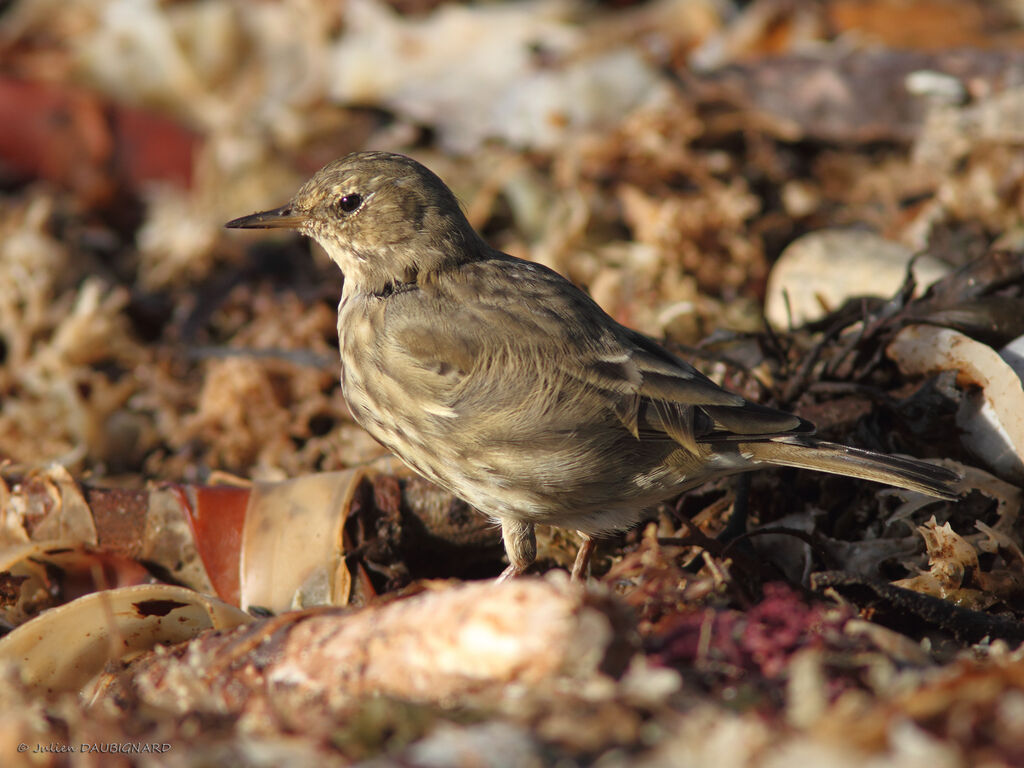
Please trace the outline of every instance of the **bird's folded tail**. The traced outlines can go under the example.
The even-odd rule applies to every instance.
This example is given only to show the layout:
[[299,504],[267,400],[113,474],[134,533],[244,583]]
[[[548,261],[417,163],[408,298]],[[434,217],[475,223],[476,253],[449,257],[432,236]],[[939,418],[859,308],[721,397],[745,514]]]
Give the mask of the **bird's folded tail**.
[[943,499],[954,500],[958,498],[957,488],[962,478],[950,470],[918,460],[881,454],[809,438],[786,438],[740,443],[740,450],[756,462],[806,469],[859,478],[912,490]]

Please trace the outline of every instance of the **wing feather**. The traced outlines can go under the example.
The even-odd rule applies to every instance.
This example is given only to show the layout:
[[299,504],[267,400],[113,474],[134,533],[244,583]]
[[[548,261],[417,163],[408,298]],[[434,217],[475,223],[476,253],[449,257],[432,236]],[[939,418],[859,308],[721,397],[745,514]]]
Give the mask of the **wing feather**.
[[[722,388],[690,364],[648,338],[609,319],[595,323],[596,304],[556,275],[530,264],[530,279],[522,282],[537,294],[520,298],[530,307],[559,306],[556,323],[551,312],[517,311],[503,294],[469,303],[453,301],[414,313],[402,313],[402,328],[390,328],[391,353],[405,359],[405,380],[413,382],[418,395],[457,412],[464,404],[470,412],[484,404],[499,408],[522,408],[524,412],[564,421],[562,429],[571,429],[571,419],[601,419],[602,405],[635,439],[671,439],[688,450],[699,453],[699,444],[719,440],[757,439],[810,433],[814,426],[794,415],[757,405]],[[413,291],[392,297],[390,301],[431,301]],[[446,319],[442,327],[415,322],[420,314]],[[508,376],[521,376],[521,387],[508,387]],[[490,364],[499,356],[504,362],[500,365]],[[503,402],[487,402],[497,396]],[[538,284],[533,279],[548,276]]]

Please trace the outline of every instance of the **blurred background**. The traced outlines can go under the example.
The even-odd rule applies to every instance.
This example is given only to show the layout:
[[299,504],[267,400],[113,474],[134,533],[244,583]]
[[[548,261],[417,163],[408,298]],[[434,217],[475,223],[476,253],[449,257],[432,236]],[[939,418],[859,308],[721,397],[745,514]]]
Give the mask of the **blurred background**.
[[7,0],[0,13],[0,461],[29,466],[57,460],[73,472],[131,484],[146,478],[203,480],[215,469],[267,480],[361,463],[383,451],[350,421],[338,387],[335,311],[343,277],[312,244],[292,235],[226,233],[227,219],[284,203],[319,166],[352,150],[383,149],[410,154],[431,167],[455,190],[473,224],[498,248],[554,267],[587,289],[615,318],[660,339],[691,346],[714,334],[762,330],[767,319],[782,331],[835,307],[848,295],[895,292],[911,254],[928,252],[918,266],[933,278],[994,247],[1021,247],[1024,206],[1024,4],[1017,0],[766,0],[534,1],[462,3],[410,0]]

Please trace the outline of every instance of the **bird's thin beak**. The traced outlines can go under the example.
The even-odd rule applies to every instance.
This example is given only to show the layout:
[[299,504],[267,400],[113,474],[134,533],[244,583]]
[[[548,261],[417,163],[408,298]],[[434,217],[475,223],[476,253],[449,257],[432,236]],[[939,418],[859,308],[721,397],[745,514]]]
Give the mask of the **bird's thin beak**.
[[308,214],[294,210],[290,203],[279,208],[253,214],[234,219],[225,224],[225,228],[280,228],[297,229],[307,220]]

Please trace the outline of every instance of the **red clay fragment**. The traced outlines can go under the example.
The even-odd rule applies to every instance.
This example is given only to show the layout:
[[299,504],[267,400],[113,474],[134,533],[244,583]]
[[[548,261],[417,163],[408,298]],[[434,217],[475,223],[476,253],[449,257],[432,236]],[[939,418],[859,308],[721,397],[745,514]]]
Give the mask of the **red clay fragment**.
[[190,186],[198,136],[171,120],[143,111],[108,102],[95,93],[43,83],[0,77],[0,162],[19,174],[32,178],[43,178],[74,190],[90,205],[99,205],[109,201],[120,187],[135,191],[146,182],[160,180],[184,187]]
[[229,486],[216,487],[193,487],[194,506],[189,503],[189,498],[182,487],[177,489],[187,512],[186,516],[193,530],[195,543],[208,576],[219,597],[234,605],[238,605],[240,598],[240,561],[243,527],[250,494],[249,489]]

